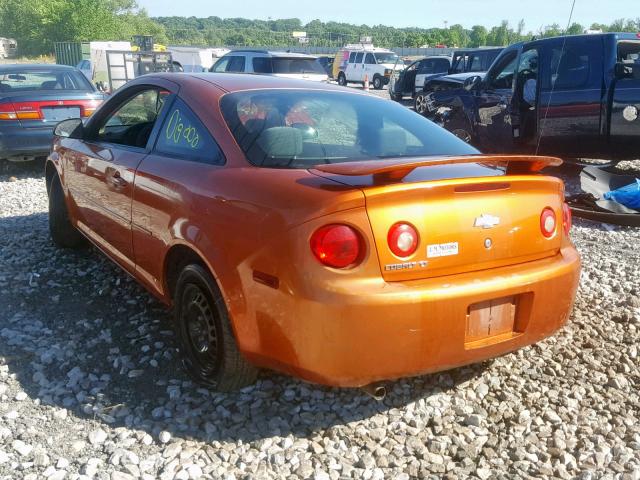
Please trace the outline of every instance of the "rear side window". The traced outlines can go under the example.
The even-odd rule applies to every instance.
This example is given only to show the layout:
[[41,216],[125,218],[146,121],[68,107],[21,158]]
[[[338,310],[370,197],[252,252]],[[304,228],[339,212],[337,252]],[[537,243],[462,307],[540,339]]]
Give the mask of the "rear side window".
[[546,72],[543,78],[543,89],[570,90],[588,88],[601,88],[602,76],[602,45],[599,39],[570,39],[566,40],[566,46],[559,42],[551,48],[551,55],[550,70]]
[[349,63],[355,63],[356,56],[356,52],[351,52],[349,56]]
[[165,155],[208,164],[221,165],[225,163],[225,159],[218,145],[200,120],[180,98],[176,98],[160,130],[155,148],[157,152]]
[[227,65],[226,70],[228,72],[244,72],[245,60],[244,56],[231,56]]
[[271,59],[266,57],[254,57],[252,61],[253,70],[255,73],[259,73],[268,74],[273,73],[273,69]]

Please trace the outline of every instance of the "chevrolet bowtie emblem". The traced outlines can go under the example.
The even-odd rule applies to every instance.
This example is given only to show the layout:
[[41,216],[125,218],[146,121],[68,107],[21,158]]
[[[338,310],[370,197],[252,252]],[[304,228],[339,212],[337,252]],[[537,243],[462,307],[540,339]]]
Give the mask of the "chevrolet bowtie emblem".
[[500,223],[500,218],[489,214],[483,214],[480,216],[475,218],[474,225],[472,226],[476,227],[486,229],[492,228]]

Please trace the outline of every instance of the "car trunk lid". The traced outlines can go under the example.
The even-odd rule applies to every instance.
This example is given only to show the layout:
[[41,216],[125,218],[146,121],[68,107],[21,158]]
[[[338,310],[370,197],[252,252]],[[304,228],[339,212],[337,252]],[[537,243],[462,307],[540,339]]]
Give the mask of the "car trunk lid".
[[[554,255],[560,250],[562,238],[562,182],[555,178],[531,174],[548,165],[559,165],[561,160],[545,157],[507,157],[476,156],[432,159],[421,159],[413,161],[385,160],[317,166],[316,172],[340,182],[359,187],[365,195],[366,207],[373,233],[376,251],[384,278],[388,281],[404,281],[481,270],[534,260]],[[388,232],[398,222],[408,223],[416,229],[419,239],[416,252],[405,259],[393,254],[388,243]],[[556,217],[555,235],[547,239],[542,233],[540,223],[541,212],[546,208],[552,208]]]

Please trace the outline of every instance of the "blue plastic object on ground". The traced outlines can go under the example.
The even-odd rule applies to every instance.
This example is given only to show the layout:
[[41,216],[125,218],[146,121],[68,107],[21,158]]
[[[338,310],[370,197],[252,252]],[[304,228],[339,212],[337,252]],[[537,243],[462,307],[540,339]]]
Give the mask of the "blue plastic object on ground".
[[614,190],[605,193],[603,197],[607,200],[613,200],[631,209],[640,210],[640,179],[636,179],[636,182]]

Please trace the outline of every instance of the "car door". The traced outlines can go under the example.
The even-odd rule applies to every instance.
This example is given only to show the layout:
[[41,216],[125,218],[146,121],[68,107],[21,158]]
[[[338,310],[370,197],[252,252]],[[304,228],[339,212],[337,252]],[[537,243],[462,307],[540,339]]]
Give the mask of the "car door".
[[610,143],[623,152],[628,151],[639,152],[640,135],[640,40],[621,40],[615,45],[617,66],[615,67],[616,77],[612,84],[611,100]]
[[358,52],[350,52],[349,55],[346,66],[344,71],[346,79],[349,81],[355,81],[355,68],[356,66],[355,61],[357,53]]
[[574,155],[594,153],[603,141],[601,133],[601,113],[603,94],[603,52],[602,35],[591,37],[570,37],[551,40],[545,44],[545,56],[540,69],[541,82],[540,93],[539,124],[540,146],[541,151],[553,153],[566,153]]
[[506,53],[493,67],[487,74],[481,88],[475,92],[476,114],[476,136],[478,145],[483,152],[491,153],[511,151],[513,144],[513,138],[511,109],[514,87],[514,80],[518,57],[518,51],[514,49]]
[[349,80],[356,82],[362,82],[364,79],[364,52],[357,52],[355,56],[353,67],[352,76]]
[[[182,98],[176,96],[159,127],[156,143],[152,151],[141,162],[136,173],[132,207],[132,234],[137,276],[141,278],[152,288],[162,293],[163,264],[159,260],[176,238],[188,238],[190,234],[197,234],[196,229],[189,221],[193,213],[187,199],[209,194],[207,186],[211,180],[211,175],[225,165],[225,156],[204,123]],[[173,229],[173,223],[178,221],[183,231]],[[220,218],[207,218],[207,222],[219,222]],[[206,218],[209,212],[201,211],[202,219]],[[210,198],[211,203],[219,202],[217,198]]]
[[424,86],[425,81],[426,79],[434,69],[434,59],[423,59],[418,63],[415,74],[415,78],[413,80],[410,84],[408,83],[409,90],[412,90],[408,93],[414,94],[417,90],[421,90]]
[[377,65],[375,57],[373,53],[367,52],[364,57],[363,64],[363,81],[366,74],[369,82],[373,82],[373,78],[377,71]]
[[147,155],[153,130],[160,115],[166,98],[170,93],[166,88],[156,85],[139,85],[124,90],[117,96],[87,125],[85,135],[70,158],[73,162],[72,168],[68,168],[69,187],[78,209],[79,228],[103,250],[129,271],[133,271],[134,265],[131,231],[131,205],[135,171],[142,159]]

